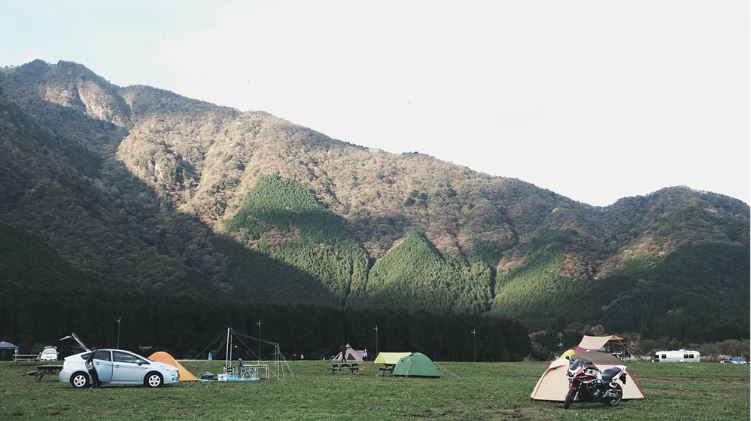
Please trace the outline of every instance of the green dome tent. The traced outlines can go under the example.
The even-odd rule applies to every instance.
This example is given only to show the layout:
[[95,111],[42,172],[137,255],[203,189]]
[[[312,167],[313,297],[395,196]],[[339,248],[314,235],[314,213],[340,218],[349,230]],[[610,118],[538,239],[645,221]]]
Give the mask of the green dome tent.
[[422,353],[417,352],[401,358],[394,368],[393,376],[414,377],[418,377],[439,378],[440,375],[432,360]]

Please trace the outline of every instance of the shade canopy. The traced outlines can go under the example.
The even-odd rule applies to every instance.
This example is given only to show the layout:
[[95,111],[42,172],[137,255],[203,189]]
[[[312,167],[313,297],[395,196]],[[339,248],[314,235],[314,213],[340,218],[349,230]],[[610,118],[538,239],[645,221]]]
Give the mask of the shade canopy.
[[612,341],[619,342],[623,340],[623,338],[614,335],[604,336],[590,336],[584,335],[581,341],[578,346],[580,348],[593,350],[597,350],[605,346],[607,343]]
[[18,346],[9,342],[4,341],[0,341],[0,350],[14,350],[18,349]]

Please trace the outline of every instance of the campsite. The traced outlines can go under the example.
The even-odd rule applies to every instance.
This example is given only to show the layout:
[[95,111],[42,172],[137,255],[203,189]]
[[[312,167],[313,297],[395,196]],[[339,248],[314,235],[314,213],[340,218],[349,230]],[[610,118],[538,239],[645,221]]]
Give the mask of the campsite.
[[[0,419],[77,418],[93,419],[98,418],[236,419],[247,418],[290,419],[348,419],[366,413],[378,419],[397,419],[412,418],[553,420],[586,417],[591,419],[634,420],[749,419],[749,372],[746,367],[719,363],[683,364],[630,363],[629,367],[645,392],[646,399],[625,401],[616,407],[606,407],[601,404],[582,404],[565,411],[560,402],[532,401],[529,396],[540,376],[548,368],[549,362],[481,363],[437,362],[442,374],[441,379],[378,376],[376,365],[366,362],[360,375],[344,374],[330,375],[330,361],[289,361],[293,374],[281,380],[273,379],[250,383],[185,383],[153,389],[138,387],[108,387],[92,390],[77,390],[59,382],[56,376],[47,376],[39,384],[26,374],[30,367],[8,362],[0,362]],[[206,361],[180,361],[185,367],[195,373],[206,365]],[[223,361],[212,361],[209,370],[220,372]]]
[[748,2],[439,1],[81,0],[4,1],[0,56],[0,420],[170,420],[746,420],[751,421],[751,171]]

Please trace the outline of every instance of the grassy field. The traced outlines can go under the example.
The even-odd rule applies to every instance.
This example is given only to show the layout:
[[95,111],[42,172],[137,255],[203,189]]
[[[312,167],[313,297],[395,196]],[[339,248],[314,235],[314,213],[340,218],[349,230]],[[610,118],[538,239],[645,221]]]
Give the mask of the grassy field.
[[[32,367],[0,362],[0,419],[78,418],[83,419],[327,419],[403,419],[408,418],[548,420],[580,418],[618,420],[702,420],[749,420],[749,367],[706,363],[691,365],[642,363],[629,365],[648,399],[623,402],[620,406],[612,408],[597,404],[575,404],[571,410],[564,410],[561,403],[529,401],[529,393],[548,364],[541,362],[517,363],[441,363],[444,376],[441,380],[376,377],[376,367],[367,364],[361,375],[342,374],[330,375],[328,363],[321,361],[290,362],[294,376],[281,380],[267,380],[251,383],[194,383],[151,389],[140,387],[108,387],[92,390],[75,390],[69,385],[59,383],[56,376],[47,376],[38,385],[27,373]],[[222,363],[188,362],[186,366],[195,373],[205,370],[218,372]]]

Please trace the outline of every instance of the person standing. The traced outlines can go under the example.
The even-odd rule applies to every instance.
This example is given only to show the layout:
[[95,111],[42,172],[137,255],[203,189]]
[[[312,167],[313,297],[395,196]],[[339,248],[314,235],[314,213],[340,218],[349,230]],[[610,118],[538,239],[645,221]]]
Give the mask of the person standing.
[[97,347],[92,347],[91,352],[87,359],[86,363],[86,367],[88,371],[91,383],[90,388],[97,388],[101,385],[95,365],[94,360],[95,355],[97,351]]
[[346,361],[346,356],[347,346],[345,345],[341,345],[340,349],[341,357],[341,361],[344,362]]

